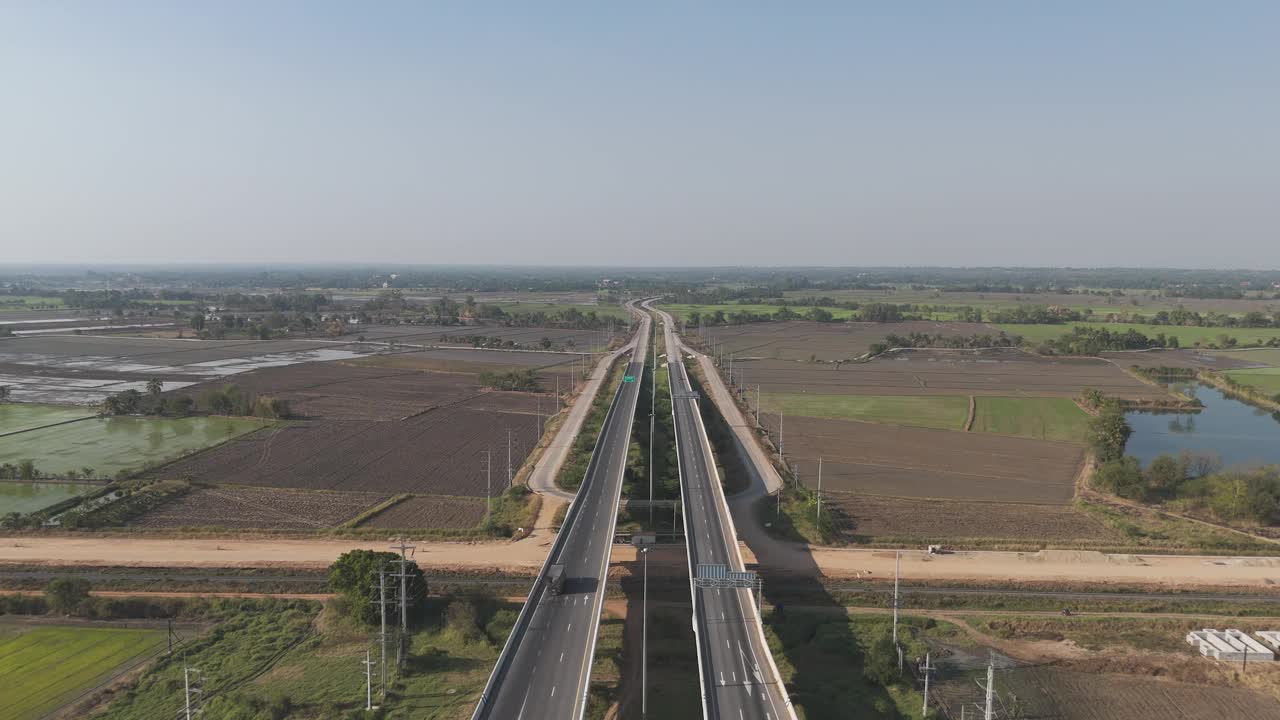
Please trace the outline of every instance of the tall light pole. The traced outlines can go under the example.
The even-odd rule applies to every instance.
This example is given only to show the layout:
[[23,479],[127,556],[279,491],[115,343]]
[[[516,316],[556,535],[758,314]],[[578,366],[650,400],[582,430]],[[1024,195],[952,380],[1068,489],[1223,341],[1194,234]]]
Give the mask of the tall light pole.
[[508,488],[512,488],[513,482],[512,451],[511,445],[512,441],[512,431],[508,428],[507,435],[507,472]]
[[893,613],[892,638],[895,648],[897,645],[897,634],[899,595],[900,563],[900,550],[895,552],[895,577],[893,603]]
[[650,548],[645,547],[640,550],[643,560],[642,619],[642,720],[647,720],[647,556]]

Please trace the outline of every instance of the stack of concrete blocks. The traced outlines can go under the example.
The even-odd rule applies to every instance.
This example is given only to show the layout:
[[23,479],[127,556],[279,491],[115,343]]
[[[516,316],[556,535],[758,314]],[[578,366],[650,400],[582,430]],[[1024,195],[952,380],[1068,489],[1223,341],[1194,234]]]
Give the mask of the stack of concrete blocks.
[[1263,643],[1275,650],[1280,650],[1280,631],[1271,630],[1273,631],[1262,631],[1255,633],[1257,637],[1261,639]]
[[[1270,662],[1275,660],[1274,652],[1242,631],[1231,629],[1220,631],[1213,628],[1189,632],[1185,640],[1194,647],[1198,647],[1202,655],[1226,662],[1241,662],[1247,659],[1254,662]],[[1280,642],[1280,633],[1271,633],[1277,636]]]

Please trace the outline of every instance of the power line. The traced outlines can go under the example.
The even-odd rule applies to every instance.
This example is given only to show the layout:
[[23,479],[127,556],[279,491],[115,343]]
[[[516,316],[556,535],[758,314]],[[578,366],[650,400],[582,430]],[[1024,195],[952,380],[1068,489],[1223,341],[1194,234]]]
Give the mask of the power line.
[[190,720],[194,717],[200,717],[203,712],[199,696],[203,692],[200,686],[198,669],[184,665],[183,672],[184,678],[185,720]]

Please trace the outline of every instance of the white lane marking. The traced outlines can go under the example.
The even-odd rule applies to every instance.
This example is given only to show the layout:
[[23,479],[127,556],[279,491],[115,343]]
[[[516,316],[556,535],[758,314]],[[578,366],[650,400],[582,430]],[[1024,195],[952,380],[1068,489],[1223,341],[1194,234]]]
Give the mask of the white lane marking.
[[563,651],[560,655],[559,659],[559,663],[560,661],[562,664],[564,657],[565,653]]
[[725,681],[723,676],[723,672],[721,670],[720,675],[720,681],[722,686],[726,685],[725,684]]
[[569,623],[566,632],[571,631],[572,625],[572,623]]
[[553,686],[551,692],[551,697],[553,697],[555,696],[556,686]]

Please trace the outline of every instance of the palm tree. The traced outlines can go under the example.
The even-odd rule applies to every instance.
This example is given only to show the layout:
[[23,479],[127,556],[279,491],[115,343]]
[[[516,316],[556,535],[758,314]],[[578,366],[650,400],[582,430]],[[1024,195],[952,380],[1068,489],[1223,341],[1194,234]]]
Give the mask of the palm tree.
[[163,381],[159,378],[153,378],[147,380],[146,387],[147,392],[153,396],[158,395],[163,391]]

